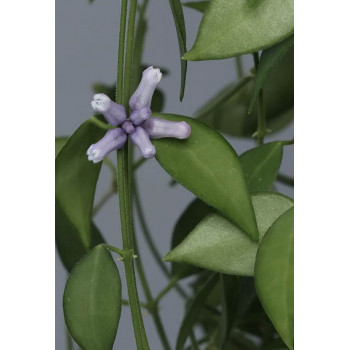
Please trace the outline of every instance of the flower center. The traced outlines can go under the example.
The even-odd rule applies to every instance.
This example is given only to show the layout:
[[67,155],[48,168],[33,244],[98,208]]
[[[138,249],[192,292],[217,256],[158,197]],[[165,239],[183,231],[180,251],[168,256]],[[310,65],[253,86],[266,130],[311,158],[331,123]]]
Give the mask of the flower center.
[[135,130],[135,128],[131,121],[127,120],[122,124],[122,128],[126,134],[132,134]]

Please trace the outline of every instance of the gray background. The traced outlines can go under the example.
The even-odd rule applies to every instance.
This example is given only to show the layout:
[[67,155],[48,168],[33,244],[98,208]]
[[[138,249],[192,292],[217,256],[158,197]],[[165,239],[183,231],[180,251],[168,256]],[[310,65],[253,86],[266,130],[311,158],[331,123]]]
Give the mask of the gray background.
[[[92,93],[91,86],[93,82],[114,83],[117,64],[117,54],[120,0],[97,0],[90,6],[86,0],[56,0],[56,136],[71,135],[82,122],[92,115],[90,104]],[[166,95],[165,111],[190,116],[209,98],[221,88],[236,78],[235,66],[232,59],[219,61],[197,62],[189,62],[185,97],[182,103],[178,101],[180,78],[179,56],[176,33],[168,1],[151,0],[147,13],[149,28],[145,42],[144,63],[169,68],[170,74],[162,80],[160,86]],[[147,220],[156,243],[163,256],[169,251],[172,229],[178,217],[194,196],[181,186],[168,187],[170,178],[155,160],[148,160],[140,169],[137,176],[143,205]],[[121,247],[120,227],[118,202],[116,197],[111,199],[105,207],[96,217],[96,223],[109,243]],[[175,292],[170,292],[161,303],[161,314],[170,342],[174,345],[183,313],[183,303]],[[66,277],[66,273],[57,254],[56,256],[56,349],[66,349],[65,329],[61,303]],[[140,236],[140,251],[152,291],[155,296],[166,285],[167,281],[155,263],[144,242]],[[114,349],[136,349],[133,337],[129,308],[124,306]],[[193,45],[201,17],[200,13],[190,9],[184,9],[189,48]],[[162,349],[150,316],[144,313],[144,318],[151,349]],[[102,168],[96,195],[96,201],[109,189],[111,176],[108,169]],[[281,172],[287,175],[293,175],[293,147],[285,147]],[[254,141],[228,137],[228,141],[233,145],[238,154],[254,146]],[[267,139],[289,139],[293,137],[293,125]],[[291,188],[278,184],[276,189],[292,197]],[[253,63],[250,56],[244,56],[245,71],[251,68]],[[123,263],[117,263],[123,279]],[[136,221],[136,231],[140,230]],[[123,290],[124,298],[127,291]]]

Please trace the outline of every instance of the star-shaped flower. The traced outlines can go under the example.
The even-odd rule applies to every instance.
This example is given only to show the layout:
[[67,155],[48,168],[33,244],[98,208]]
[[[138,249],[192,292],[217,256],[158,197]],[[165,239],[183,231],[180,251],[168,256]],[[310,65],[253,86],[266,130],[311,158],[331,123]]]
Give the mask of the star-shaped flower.
[[153,95],[155,90],[161,79],[162,74],[159,69],[155,69],[151,66],[143,71],[141,82],[129,101],[129,105],[132,111],[128,120],[127,115],[124,107],[114,102],[106,94],[96,94],[91,104],[95,112],[101,113],[109,124],[116,128],[109,130],[103,138],[95,144],[91,145],[87,151],[88,159],[96,163],[100,162],[111,152],[122,148],[127,140],[127,135],[129,135],[132,142],[138,146],[144,158],[150,158],[154,156],[156,151],[149,138],[154,139],[169,137],[180,139],[188,138],[191,132],[190,126],[185,122],[174,122],[155,117],[151,117],[152,113],[150,108]]

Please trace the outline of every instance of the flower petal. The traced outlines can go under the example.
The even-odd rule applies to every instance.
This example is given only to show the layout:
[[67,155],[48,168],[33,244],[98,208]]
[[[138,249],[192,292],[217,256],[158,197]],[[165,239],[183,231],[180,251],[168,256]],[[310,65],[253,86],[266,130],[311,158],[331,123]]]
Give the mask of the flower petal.
[[144,122],[151,117],[152,113],[150,108],[149,107],[145,107],[138,110],[133,111],[130,116],[130,119],[135,126],[142,124]]
[[91,145],[87,151],[88,159],[96,163],[100,162],[104,159],[106,155],[115,150],[120,149],[123,147],[127,139],[127,137],[123,130],[119,128],[115,128],[108,131],[102,139],[95,144]]
[[151,142],[147,133],[141,126],[138,126],[133,134],[130,135],[130,138],[133,143],[139,148],[144,158],[150,158],[154,156],[156,152],[155,148]]
[[140,83],[138,87],[134,93],[131,97],[129,103],[130,108],[135,111],[140,109],[146,107],[150,108],[153,95],[154,92],[161,79],[162,75],[159,69],[155,69],[151,66],[144,70],[142,74],[142,78]]
[[179,139],[185,139],[189,137],[191,133],[191,128],[189,124],[185,122],[176,122],[170,121],[155,117],[149,119],[142,125],[147,132],[150,138],[156,139],[160,138],[171,137]]
[[90,103],[95,112],[103,114],[104,117],[109,124],[113,126],[117,126],[122,123],[126,120],[126,112],[124,106],[118,104],[112,101],[107,95],[101,93],[93,96],[94,100]]

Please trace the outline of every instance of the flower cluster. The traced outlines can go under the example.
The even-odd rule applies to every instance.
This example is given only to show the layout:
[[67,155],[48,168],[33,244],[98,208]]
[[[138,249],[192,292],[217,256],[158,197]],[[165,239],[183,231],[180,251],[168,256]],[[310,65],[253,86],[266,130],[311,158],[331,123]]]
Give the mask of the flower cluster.
[[129,101],[129,105],[131,109],[131,113],[128,120],[125,107],[114,102],[106,94],[96,94],[91,104],[95,112],[101,113],[109,124],[115,127],[107,132],[105,136],[98,142],[90,146],[87,152],[88,159],[96,163],[101,161],[111,152],[122,148],[127,140],[127,135],[129,135],[132,142],[138,147],[145,158],[150,158],[154,156],[156,151],[149,138],[154,139],[169,137],[180,139],[188,138],[191,132],[190,126],[185,122],[174,122],[155,117],[151,118],[152,114],[150,107],[154,92],[161,79],[162,75],[159,69],[155,69],[151,66],[143,71],[141,82]]

